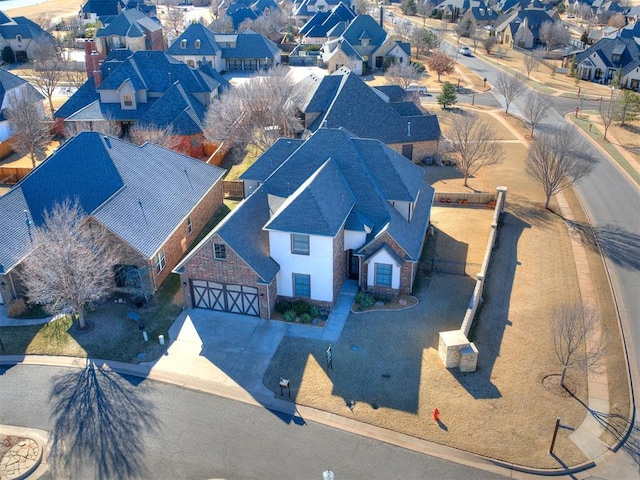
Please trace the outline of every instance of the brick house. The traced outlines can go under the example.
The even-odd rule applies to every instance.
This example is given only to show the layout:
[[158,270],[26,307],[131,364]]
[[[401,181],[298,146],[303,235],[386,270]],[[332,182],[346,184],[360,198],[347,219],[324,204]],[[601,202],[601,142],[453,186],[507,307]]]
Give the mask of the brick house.
[[93,55],[93,76],[71,96],[54,114],[58,133],[64,134],[64,123],[79,122],[88,130],[92,130],[94,123],[116,121],[120,127],[124,136],[132,126],[142,126],[152,129],[170,129],[179,152],[198,158],[204,156],[204,121],[207,107],[229,85],[228,81],[207,65],[202,65],[200,69],[193,69],[162,51],[139,51],[132,53],[126,50],[113,50],[103,63],[98,63],[99,55]]
[[0,11],[0,52],[8,47],[13,53],[17,62],[24,62],[32,59],[34,50],[40,45],[55,45],[55,40],[53,36],[33,21],[23,16],[11,17]]
[[305,140],[280,139],[257,160],[240,178],[254,186],[251,194],[186,256],[173,271],[181,274],[187,306],[240,313],[270,318],[277,299],[301,299],[320,306],[332,306],[346,278],[357,280],[361,289],[394,295],[411,292],[430,216],[434,190],[422,180],[423,170],[378,140],[360,139],[342,129],[321,128]]
[[313,132],[321,127],[332,128],[343,128],[360,137],[378,139],[397,152],[418,163],[437,154],[441,132],[437,116],[423,113],[413,102],[401,100],[386,94],[383,88],[379,90],[369,86],[356,75],[345,67],[330,75],[320,78],[312,75],[301,81],[300,88],[305,92],[305,96],[298,106],[304,127],[309,132]]
[[97,50],[103,59],[112,49],[127,49],[132,52],[143,50],[153,50],[160,51],[164,50],[164,37],[161,23],[157,18],[149,16],[137,9],[126,9],[114,17],[100,17],[105,21],[110,21],[96,32],[95,37]]
[[42,224],[43,212],[51,209],[54,204],[76,199],[88,217],[89,226],[96,224],[107,231],[122,253],[116,276],[117,287],[125,290],[132,285],[122,280],[123,272],[131,273],[155,290],[166,278],[222,203],[222,181],[223,170],[150,143],[140,146],[94,132],[83,132],[68,141],[26,177],[0,198],[0,286],[0,296],[5,302],[24,296],[20,280],[20,263],[30,252],[30,228]]

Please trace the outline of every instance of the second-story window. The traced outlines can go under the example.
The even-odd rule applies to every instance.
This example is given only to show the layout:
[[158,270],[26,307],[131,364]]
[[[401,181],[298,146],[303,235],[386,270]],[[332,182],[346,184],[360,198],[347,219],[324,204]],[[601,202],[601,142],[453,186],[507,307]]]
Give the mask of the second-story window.
[[291,253],[301,255],[309,255],[310,250],[309,245],[309,235],[291,234]]

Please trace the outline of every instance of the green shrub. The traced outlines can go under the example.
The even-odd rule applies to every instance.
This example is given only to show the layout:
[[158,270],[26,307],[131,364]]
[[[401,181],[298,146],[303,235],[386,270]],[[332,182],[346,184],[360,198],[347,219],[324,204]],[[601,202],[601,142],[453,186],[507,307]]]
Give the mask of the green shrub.
[[426,68],[423,63],[415,61],[412,61],[411,64],[415,68],[417,72],[422,73],[426,71]]
[[320,310],[317,306],[313,305],[311,305],[309,309],[309,314],[310,314],[312,318],[316,318],[320,316]]
[[304,324],[311,323],[312,319],[311,315],[308,313],[303,313],[300,317],[301,324],[302,323],[306,323]]
[[371,294],[361,291],[359,291],[356,295],[355,299],[356,303],[362,307],[363,308],[368,308],[372,307],[375,303],[375,299],[374,298]]
[[306,301],[298,300],[293,304],[293,308],[298,315],[301,315],[309,312],[309,305]]
[[276,302],[275,306],[275,310],[279,313],[283,315],[288,310],[292,309],[293,307],[292,303],[287,301],[280,300]]
[[295,322],[297,315],[296,311],[292,309],[290,309],[284,312],[284,320],[288,322]]

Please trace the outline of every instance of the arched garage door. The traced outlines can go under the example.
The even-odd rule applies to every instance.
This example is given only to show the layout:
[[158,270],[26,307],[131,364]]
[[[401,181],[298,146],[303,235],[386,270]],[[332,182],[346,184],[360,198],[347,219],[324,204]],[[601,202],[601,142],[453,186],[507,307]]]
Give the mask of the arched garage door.
[[240,285],[225,284],[204,280],[193,280],[192,284],[194,303],[194,307],[228,312],[259,316],[259,303],[258,288]]

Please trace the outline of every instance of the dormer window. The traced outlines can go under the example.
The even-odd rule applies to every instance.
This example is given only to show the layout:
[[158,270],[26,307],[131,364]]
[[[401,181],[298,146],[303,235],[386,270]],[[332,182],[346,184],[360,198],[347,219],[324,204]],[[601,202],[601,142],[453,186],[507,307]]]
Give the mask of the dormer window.
[[126,107],[132,107],[133,105],[133,99],[132,95],[128,94],[124,94],[126,95],[123,95],[123,105]]
[[181,40],[181,41],[180,45],[182,49],[185,49],[187,45],[187,41],[188,40],[185,39]]
[[16,41],[19,43],[23,42],[22,41],[22,35],[16,35]]
[[195,47],[196,49],[200,49],[201,43],[202,42],[198,39],[196,40],[195,41]]
[[367,38],[363,38],[361,41],[362,46],[364,47],[368,47],[369,45],[369,39]]

